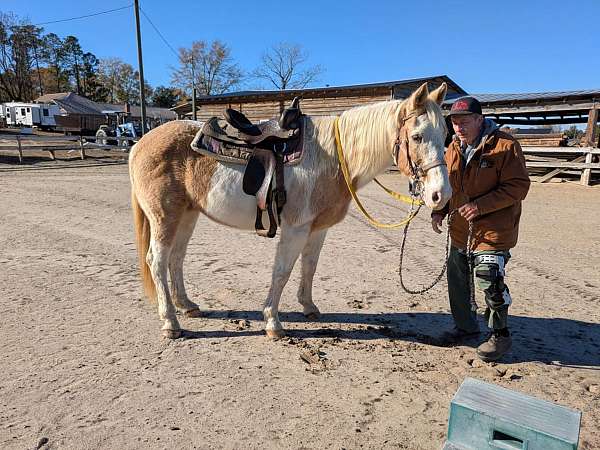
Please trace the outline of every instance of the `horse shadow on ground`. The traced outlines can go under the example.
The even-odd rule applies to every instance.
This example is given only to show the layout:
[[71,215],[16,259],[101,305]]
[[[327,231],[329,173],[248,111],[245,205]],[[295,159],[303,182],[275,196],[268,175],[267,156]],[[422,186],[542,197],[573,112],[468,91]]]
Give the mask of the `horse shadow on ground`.
[[[280,312],[280,318],[285,329],[287,323],[305,323],[312,327],[305,329],[286,329],[286,336],[297,339],[326,338],[358,341],[380,339],[399,340],[435,346],[448,347],[448,343],[442,341],[441,336],[443,332],[452,328],[453,322],[451,314],[418,312],[394,313],[323,313],[318,322],[308,322],[300,312]],[[600,324],[561,318],[544,318],[517,316],[509,316],[509,325],[513,338],[513,350],[499,362],[508,363],[531,362],[575,367],[582,366],[600,371]],[[218,331],[185,331],[184,337],[190,339],[237,337],[264,335],[264,330],[246,330],[234,331],[222,330]],[[209,310],[204,317],[209,319],[234,320],[263,321],[261,311]],[[475,347],[487,337],[483,331],[480,336],[459,344]],[[480,319],[481,330],[487,330],[483,318]],[[335,325],[355,325],[341,329]]]

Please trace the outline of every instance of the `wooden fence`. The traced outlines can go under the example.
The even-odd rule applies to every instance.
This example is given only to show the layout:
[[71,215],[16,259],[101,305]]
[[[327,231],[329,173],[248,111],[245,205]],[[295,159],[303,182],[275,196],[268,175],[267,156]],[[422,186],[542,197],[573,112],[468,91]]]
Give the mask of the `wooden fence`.
[[[587,114],[587,126],[585,132],[577,146],[567,146],[566,136],[562,133],[536,133],[536,129],[526,130],[526,134],[518,133],[513,135],[520,143],[524,152],[528,169],[533,180],[544,183],[560,175],[565,175],[578,177],[582,185],[590,185],[593,180],[600,180],[600,142],[597,126],[600,112],[600,108],[595,102],[591,105],[569,105],[569,101],[554,105],[544,105],[526,108],[531,115],[534,108],[542,109],[550,115],[561,115],[560,119],[547,118],[539,119],[541,125],[582,123],[585,115],[580,109],[590,107]],[[514,117],[521,115],[527,115],[527,113],[519,112],[518,108],[506,108],[502,110],[496,107],[490,114],[499,117],[503,115],[513,117],[506,123],[517,124],[521,122]],[[573,112],[568,108],[577,108],[578,118],[561,116],[572,116]]]
[[579,147],[553,146],[545,146],[556,144],[549,142],[554,138],[558,139],[559,145],[564,145],[563,138],[558,135],[549,135],[534,137],[527,135],[522,140],[518,134],[514,136],[520,141],[527,161],[526,163],[530,174],[536,174],[541,171],[545,172],[535,181],[545,182],[562,173],[579,176],[581,185],[590,185],[593,177],[593,171],[600,172],[600,143],[597,131],[597,126],[600,110],[596,107],[589,111],[586,130]]
[[547,182],[553,178],[563,173],[579,176],[581,185],[589,185],[592,180],[592,170],[600,171],[600,162],[596,162],[600,156],[600,148],[588,146],[586,147],[543,147],[523,146],[522,148],[526,159],[526,165],[530,174],[535,176],[534,180],[542,183]]
[[[592,170],[600,172],[600,148],[592,146],[578,147],[558,147],[532,146],[522,145],[527,167],[535,181],[544,183],[563,173],[579,176],[581,185],[589,185],[592,180]],[[51,159],[55,160],[55,152],[59,150],[78,150],[82,160],[86,157],[85,149],[101,149],[108,150],[129,151],[129,142],[138,140],[130,137],[112,137],[108,139],[117,141],[119,145],[105,145],[96,143],[96,136],[45,136],[0,134],[0,143],[7,140],[9,144],[0,145],[0,149],[17,150],[20,164],[22,163],[24,152],[31,151],[47,151],[50,155]]]
[[[0,134],[0,150],[17,150],[20,164],[22,163],[24,152],[31,151],[45,151],[49,153],[52,160],[56,160],[55,152],[61,150],[74,150],[79,151],[81,160],[86,158],[86,149],[101,149],[108,150],[129,151],[131,141],[135,142],[139,139],[128,137],[108,137],[109,140],[117,141],[117,145],[108,145],[96,143],[96,136],[44,136],[15,134]],[[8,145],[1,142],[3,141],[8,142]]]

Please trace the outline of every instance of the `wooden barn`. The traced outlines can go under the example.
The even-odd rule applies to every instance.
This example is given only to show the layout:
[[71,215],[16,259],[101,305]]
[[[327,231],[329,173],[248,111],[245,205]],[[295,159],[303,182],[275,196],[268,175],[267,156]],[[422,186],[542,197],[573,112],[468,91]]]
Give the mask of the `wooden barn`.
[[[210,96],[202,96],[196,99],[196,116],[198,120],[204,121],[213,116],[221,116],[226,108],[233,108],[241,111],[252,121],[266,120],[278,116],[281,112],[296,96],[301,97],[301,108],[304,113],[310,115],[337,115],[349,108],[365,104],[394,99],[404,99],[424,82],[428,82],[430,90],[437,87],[443,82],[448,83],[448,98],[452,99],[467,93],[446,75],[406,80],[348,86],[344,86],[275,91],[242,91]],[[192,105],[190,101],[173,108],[179,118],[192,118]]]
[[[546,182],[558,176],[578,177],[583,185],[587,185],[600,176],[600,146],[597,127],[600,105],[600,90],[510,94],[472,94],[482,103],[483,113],[505,127],[510,127],[523,147],[530,173],[535,181]],[[276,91],[243,91],[211,96],[200,96],[196,102],[196,119],[204,121],[213,116],[222,116],[225,108],[233,108],[241,111],[253,122],[277,117],[296,95],[302,98],[301,107],[304,113],[312,115],[336,115],[352,107],[385,100],[405,98],[425,81],[432,90],[445,81],[449,88],[444,108],[448,110],[454,99],[467,94],[461,87],[446,75],[423,78],[359,85]],[[552,125],[587,124],[587,130],[582,139],[576,142],[567,139],[565,133],[551,129]],[[192,118],[192,106],[190,101],[173,108],[179,118]]]

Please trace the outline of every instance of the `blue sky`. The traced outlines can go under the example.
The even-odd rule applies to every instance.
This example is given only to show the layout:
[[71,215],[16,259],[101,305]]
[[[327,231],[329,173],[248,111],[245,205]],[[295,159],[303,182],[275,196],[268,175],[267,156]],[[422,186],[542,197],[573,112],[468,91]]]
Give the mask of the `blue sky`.
[[[310,63],[322,65],[326,69],[316,86],[359,84],[445,74],[471,93],[500,93],[587,89],[600,89],[600,35],[598,28],[600,0],[583,0],[568,2],[527,0],[495,2],[473,1],[436,1],[330,0],[294,2],[274,1],[176,1],[140,0],[141,7],[173,48],[189,47],[192,41],[220,39],[231,47],[233,57],[245,71],[254,69],[265,49],[281,41],[301,44],[310,56]],[[85,51],[90,51],[100,58],[119,57],[137,68],[137,59],[133,9],[128,9],[87,19],[44,25],[45,32],[53,32],[62,37],[71,34],[78,37]],[[106,0],[102,2],[77,2],[62,0],[3,0],[0,9],[37,23],[84,15],[128,5],[130,0]],[[152,86],[169,84],[171,67],[177,59],[142,15],[142,34],[145,77]]]

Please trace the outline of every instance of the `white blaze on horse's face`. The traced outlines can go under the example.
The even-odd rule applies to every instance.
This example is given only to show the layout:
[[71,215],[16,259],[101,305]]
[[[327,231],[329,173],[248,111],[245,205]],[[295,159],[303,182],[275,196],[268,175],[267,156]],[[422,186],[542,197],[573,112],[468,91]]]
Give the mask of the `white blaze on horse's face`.
[[429,112],[415,118],[414,125],[408,132],[408,140],[409,152],[414,162],[418,168],[424,169],[421,175],[424,187],[423,198],[426,205],[434,210],[440,209],[445,206],[452,194],[449,181],[447,168],[445,164],[438,164],[430,168],[428,166],[437,162],[442,163],[444,159],[445,148],[444,144],[447,131],[443,118],[432,118],[433,114]]

